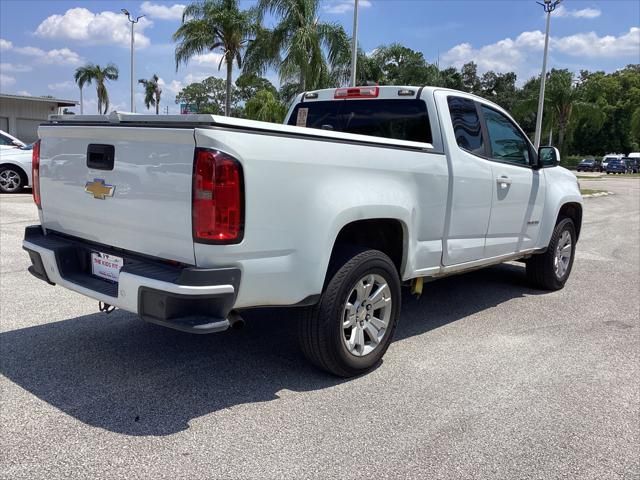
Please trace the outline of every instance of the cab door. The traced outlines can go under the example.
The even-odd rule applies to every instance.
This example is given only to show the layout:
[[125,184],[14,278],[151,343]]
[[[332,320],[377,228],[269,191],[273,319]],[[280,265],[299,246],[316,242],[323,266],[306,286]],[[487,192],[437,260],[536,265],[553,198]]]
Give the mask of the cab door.
[[472,97],[461,94],[443,91],[436,91],[435,96],[442,120],[441,124],[446,146],[450,172],[448,209],[443,243],[442,265],[447,266],[478,260],[484,258],[485,239],[490,219],[494,182],[491,162],[486,158],[487,145],[476,103]]
[[545,194],[545,180],[544,171],[533,169],[534,150],[527,138],[513,121],[503,113],[485,104],[480,104],[479,108],[483,118],[483,124],[488,142],[493,180],[492,208],[485,246],[485,258],[494,257],[518,252],[532,248],[536,245],[543,211]]

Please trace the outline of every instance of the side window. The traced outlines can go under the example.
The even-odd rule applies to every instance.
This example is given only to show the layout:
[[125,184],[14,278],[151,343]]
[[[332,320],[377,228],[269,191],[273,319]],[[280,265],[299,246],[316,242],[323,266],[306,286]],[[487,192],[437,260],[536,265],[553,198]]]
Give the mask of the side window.
[[530,165],[530,153],[529,144],[515,125],[504,114],[483,105],[481,107],[484,116],[489,138],[492,154],[492,158],[499,161],[524,165]]
[[0,145],[13,145],[13,143],[10,138],[3,136],[5,135],[0,135]]
[[469,99],[449,96],[448,103],[457,145],[461,148],[477,155],[485,155],[485,150],[480,121],[476,107],[475,102]]

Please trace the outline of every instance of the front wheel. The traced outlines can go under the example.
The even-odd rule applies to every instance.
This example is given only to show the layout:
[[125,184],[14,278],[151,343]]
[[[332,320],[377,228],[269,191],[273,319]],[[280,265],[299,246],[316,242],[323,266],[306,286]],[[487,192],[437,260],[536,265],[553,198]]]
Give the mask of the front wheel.
[[330,272],[335,272],[330,279],[317,305],[308,309],[299,325],[299,340],[304,354],[315,365],[337,376],[350,377],[367,372],[378,364],[391,342],[399,318],[401,302],[400,280],[395,266],[388,256],[378,250],[359,250],[348,256],[347,260],[330,266]]
[[569,218],[564,218],[558,222],[555,228],[546,252],[541,254],[536,254],[526,261],[526,274],[531,283],[536,287],[548,290],[559,290],[563,288],[570,275],[575,255],[576,239],[576,233],[573,221]]
[[0,167],[0,190],[4,193],[20,193],[26,185],[28,181],[25,174],[17,167],[9,166]]

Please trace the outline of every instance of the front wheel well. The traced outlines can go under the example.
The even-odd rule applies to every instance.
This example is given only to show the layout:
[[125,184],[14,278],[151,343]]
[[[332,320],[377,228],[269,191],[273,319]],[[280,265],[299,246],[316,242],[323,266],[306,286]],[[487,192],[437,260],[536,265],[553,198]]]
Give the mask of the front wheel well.
[[16,170],[23,175],[24,180],[28,180],[28,176],[26,171],[20,166],[13,163],[3,163],[1,164],[0,165],[0,169],[7,167],[10,167]]
[[399,220],[393,219],[369,219],[351,222],[341,229],[334,242],[325,283],[332,277],[335,269],[346,254],[353,251],[362,248],[378,250],[386,254],[392,261],[397,270],[400,277],[402,277],[402,272],[405,248],[405,237],[403,224]]
[[569,218],[573,221],[576,233],[576,239],[578,239],[580,234],[582,219],[582,206],[578,203],[573,202],[564,204],[560,209],[557,219],[556,224],[565,218]]

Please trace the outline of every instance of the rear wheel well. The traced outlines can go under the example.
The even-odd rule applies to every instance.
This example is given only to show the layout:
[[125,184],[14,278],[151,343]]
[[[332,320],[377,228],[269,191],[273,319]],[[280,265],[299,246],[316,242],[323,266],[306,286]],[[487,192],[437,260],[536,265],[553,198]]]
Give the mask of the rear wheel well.
[[371,219],[352,222],[344,226],[340,231],[334,243],[329,264],[325,285],[340,266],[341,260],[346,260],[345,256],[356,250],[364,248],[378,250],[390,257],[401,278],[404,255],[404,228],[400,221],[393,219]]
[[578,203],[565,203],[561,208],[559,212],[556,224],[565,218],[569,218],[573,221],[576,233],[576,239],[579,238],[581,228],[582,216],[582,206]]

